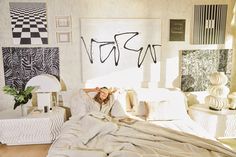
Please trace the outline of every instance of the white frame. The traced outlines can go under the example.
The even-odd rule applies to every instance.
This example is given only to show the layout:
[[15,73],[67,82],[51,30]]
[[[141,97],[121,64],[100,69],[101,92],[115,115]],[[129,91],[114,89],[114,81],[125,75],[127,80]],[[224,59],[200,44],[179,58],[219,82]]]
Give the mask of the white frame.
[[69,32],[58,32],[56,33],[57,43],[70,43],[72,39],[72,35],[71,34],[73,33]]
[[56,26],[57,28],[64,27],[71,27],[71,17],[69,16],[56,16],[55,20],[56,18]]

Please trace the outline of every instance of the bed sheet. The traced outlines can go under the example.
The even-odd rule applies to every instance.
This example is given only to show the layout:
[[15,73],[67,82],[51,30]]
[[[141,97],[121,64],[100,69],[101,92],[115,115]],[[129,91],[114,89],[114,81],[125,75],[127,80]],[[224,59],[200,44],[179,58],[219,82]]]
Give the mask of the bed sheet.
[[[117,125],[105,117],[97,114],[86,116],[80,120],[73,118],[66,122],[64,125],[61,133],[51,146],[47,157],[74,157],[78,156],[87,157],[120,157],[127,156],[132,157],[167,156],[169,149],[173,152],[178,152],[176,156],[188,156],[193,153],[197,156],[196,154],[200,153],[199,156],[203,156],[205,152],[209,156],[219,156],[218,152],[229,154],[232,156],[236,156],[234,152],[224,147],[212,137],[208,135],[205,131],[190,119],[173,121],[153,121],[149,123],[138,121],[133,125],[127,125],[121,124]],[[141,151],[136,154],[135,150]],[[211,150],[215,150],[211,152],[206,151]],[[205,137],[203,139],[198,137]],[[154,130],[158,128],[158,131]]]
[[186,117],[185,119],[176,120],[162,121],[149,121],[149,122],[162,127],[169,128],[174,130],[191,134],[204,138],[214,140],[216,140],[214,136],[213,136],[209,133],[201,126],[197,123],[193,121],[190,117]]

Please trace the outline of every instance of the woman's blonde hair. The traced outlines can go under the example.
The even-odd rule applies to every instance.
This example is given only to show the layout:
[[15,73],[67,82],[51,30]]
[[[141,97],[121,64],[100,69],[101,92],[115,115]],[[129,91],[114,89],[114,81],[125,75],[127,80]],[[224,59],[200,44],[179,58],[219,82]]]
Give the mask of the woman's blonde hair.
[[[104,103],[105,105],[110,99],[110,91],[108,94],[107,98],[103,100],[100,98],[100,92],[99,92],[95,95],[94,100],[100,104]],[[107,87],[103,87],[99,89],[107,89],[108,91],[108,88]]]

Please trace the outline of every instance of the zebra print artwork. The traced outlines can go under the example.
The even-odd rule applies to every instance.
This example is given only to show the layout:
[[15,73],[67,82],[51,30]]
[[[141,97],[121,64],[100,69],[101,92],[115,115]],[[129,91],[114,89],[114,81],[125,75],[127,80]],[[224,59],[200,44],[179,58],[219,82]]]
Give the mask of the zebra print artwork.
[[4,47],[2,48],[3,58],[4,69],[5,81],[5,85],[8,85],[14,87],[18,89],[23,89],[28,81],[33,77],[42,74],[50,74],[58,78],[59,81],[59,48],[57,47],[36,47],[32,48],[18,47]]

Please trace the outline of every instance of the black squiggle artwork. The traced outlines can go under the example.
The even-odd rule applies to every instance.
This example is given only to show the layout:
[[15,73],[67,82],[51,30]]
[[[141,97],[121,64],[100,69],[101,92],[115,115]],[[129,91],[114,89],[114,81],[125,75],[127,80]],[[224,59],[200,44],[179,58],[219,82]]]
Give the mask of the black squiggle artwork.
[[[103,63],[108,59],[112,52],[114,52],[114,61],[116,66],[118,65],[120,57],[120,46],[117,38],[120,36],[126,35],[128,34],[133,35],[127,39],[123,46],[123,48],[129,51],[133,52],[138,53],[138,60],[137,64],[139,68],[140,68],[145,58],[148,51],[150,52],[153,62],[156,63],[157,61],[156,51],[155,47],[159,47],[162,45],[158,44],[152,44],[154,45],[148,44],[146,49],[144,52],[143,49],[145,48],[141,47],[138,49],[133,49],[127,46],[128,42],[132,40],[135,36],[139,35],[139,33],[137,32],[125,32],[123,33],[115,34],[114,37],[114,41],[96,41],[95,39],[91,38],[90,43],[90,49],[89,51],[83,37],[81,35],[81,39],[85,48],[87,54],[89,59],[90,63],[93,64],[93,43],[95,43],[99,44],[99,48],[100,62]],[[113,45],[108,55],[103,58],[102,57],[103,52],[102,49],[104,47],[108,45]],[[153,48],[153,52],[152,50]]]

